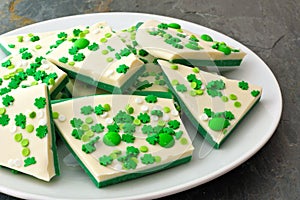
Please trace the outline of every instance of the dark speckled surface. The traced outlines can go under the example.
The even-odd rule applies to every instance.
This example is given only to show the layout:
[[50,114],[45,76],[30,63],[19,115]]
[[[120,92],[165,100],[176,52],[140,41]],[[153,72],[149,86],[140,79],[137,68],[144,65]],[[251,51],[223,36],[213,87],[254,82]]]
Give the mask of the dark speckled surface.
[[[116,11],[141,12],[159,14],[179,18],[197,23],[219,31],[243,43],[260,56],[269,66],[278,80],[281,87],[284,103],[282,118],[276,131],[271,139],[256,155],[236,169],[210,182],[192,189],[164,198],[165,199],[266,199],[300,199],[300,141],[299,137],[300,129],[300,108],[299,104],[300,98],[300,54],[300,0],[228,0],[224,1],[218,0],[150,0],[146,1],[132,0],[88,0],[84,1],[78,0],[0,0],[0,34],[33,23],[53,18],[70,15],[86,13]],[[0,199],[11,200],[16,198],[0,193]]]

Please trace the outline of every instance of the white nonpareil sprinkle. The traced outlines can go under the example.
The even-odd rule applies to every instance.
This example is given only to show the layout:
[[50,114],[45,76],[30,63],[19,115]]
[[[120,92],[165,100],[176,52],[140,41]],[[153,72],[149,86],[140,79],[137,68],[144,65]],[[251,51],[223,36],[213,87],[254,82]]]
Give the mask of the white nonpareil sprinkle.
[[143,112],[147,112],[149,109],[149,107],[145,105],[141,106],[142,113]]
[[170,117],[168,114],[163,114],[162,120],[165,121],[169,121]]
[[46,59],[42,59],[41,64],[42,62],[42,65],[48,64],[48,61]]
[[37,116],[36,114],[37,118],[41,119],[42,118],[44,114],[42,110],[38,110],[37,112]]
[[135,98],[135,103],[139,104],[143,103],[143,99],[141,98]]
[[14,167],[14,160],[13,159],[9,159],[8,161],[8,165],[11,167]]
[[17,167],[21,167],[22,165],[22,161],[19,159],[15,159],[14,161],[14,165]]
[[110,76],[115,72],[112,70],[107,70],[107,71],[106,75],[109,76]]
[[202,91],[203,90],[207,87],[203,84],[201,86]]
[[43,67],[41,68],[46,70],[50,68],[51,67],[47,64],[44,64],[40,67]]
[[174,108],[171,112],[172,115],[174,116],[178,116],[179,114],[179,112],[175,109]]
[[58,119],[60,122],[64,122],[66,119],[66,117],[65,116],[60,114],[58,118]]
[[100,29],[96,29],[92,31],[93,34],[97,34],[100,33]]
[[9,129],[11,133],[15,133],[17,129],[18,128],[14,125],[12,125]]
[[29,42],[30,40],[30,38],[28,37],[26,37],[22,40],[25,42]]
[[47,120],[45,119],[40,119],[39,121],[39,125],[42,125],[43,126],[47,124]]
[[21,64],[23,67],[27,66],[28,62],[24,60],[22,62],[21,60]]
[[151,121],[158,121],[159,119],[159,117],[155,115],[152,115],[151,117]]
[[110,124],[109,125],[113,123],[114,122],[112,118],[108,118],[105,120],[106,124]]
[[204,112],[201,116],[200,114],[200,120],[205,121],[209,120],[208,119],[208,117]]
[[107,114],[109,113],[105,112],[101,115],[100,116],[101,118],[105,118],[109,115]]
[[153,110],[160,110],[161,112],[162,108],[160,105],[154,105],[152,109]]

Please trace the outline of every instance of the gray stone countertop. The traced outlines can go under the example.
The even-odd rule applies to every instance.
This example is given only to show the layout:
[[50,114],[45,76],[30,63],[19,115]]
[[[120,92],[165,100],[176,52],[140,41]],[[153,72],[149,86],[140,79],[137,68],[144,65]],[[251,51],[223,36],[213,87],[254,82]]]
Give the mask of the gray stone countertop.
[[[121,11],[150,13],[174,17],[197,23],[221,32],[241,42],[252,50],[265,61],[275,75],[280,85],[283,98],[283,113],[278,127],[271,139],[256,155],[234,170],[210,182],[186,191],[163,198],[164,199],[288,199],[300,199],[300,120],[300,82],[297,78],[300,78],[300,0],[294,0],[214,0],[124,0],[88,0],[84,1],[78,0],[0,0],[0,34],[23,26],[48,19],[77,14]],[[16,198],[0,193],[0,199],[11,200]]]

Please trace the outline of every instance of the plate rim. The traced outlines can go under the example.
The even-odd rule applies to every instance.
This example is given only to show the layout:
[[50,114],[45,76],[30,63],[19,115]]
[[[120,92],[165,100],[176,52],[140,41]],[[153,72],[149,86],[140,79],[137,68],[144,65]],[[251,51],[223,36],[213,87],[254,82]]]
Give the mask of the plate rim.
[[[164,19],[180,21],[194,26],[199,26],[206,29],[214,32],[222,36],[230,39],[236,42],[254,55],[256,59],[263,63],[268,71],[269,74],[273,80],[277,84],[273,86],[275,86],[279,93],[280,98],[276,98],[280,107],[278,109],[278,116],[274,122],[273,126],[269,133],[261,140],[259,144],[250,148],[241,156],[237,159],[221,168],[203,177],[198,178],[188,182],[154,192],[148,192],[150,193],[136,195],[133,197],[129,197],[113,198],[116,199],[140,199],[157,198],[166,196],[174,194],[190,189],[208,182],[221,176],[236,168],[249,159],[264,147],[264,146],[270,139],[274,134],[279,124],[282,114],[283,109],[283,105],[282,94],[280,86],[275,76],[272,71],[266,63],[255,53],[245,45],[238,41],[224,34],[223,33],[196,23],[173,17],[166,16],[155,14],[146,13],[130,12],[103,12],[101,13],[95,13],[79,14],[67,16],[50,19],[38,22],[15,29],[2,34],[0,36],[4,36],[14,34],[14,32],[21,32],[32,27],[38,26],[42,26],[48,23],[52,23],[58,20],[61,21],[79,18],[106,15],[116,16],[121,15],[132,15],[148,17],[160,17]],[[36,194],[29,192],[24,192],[20,191],[4,186],[0,185],[0,192],[9,195],[16,197],[22,198],[39,199],[58,199],[47,196]]]

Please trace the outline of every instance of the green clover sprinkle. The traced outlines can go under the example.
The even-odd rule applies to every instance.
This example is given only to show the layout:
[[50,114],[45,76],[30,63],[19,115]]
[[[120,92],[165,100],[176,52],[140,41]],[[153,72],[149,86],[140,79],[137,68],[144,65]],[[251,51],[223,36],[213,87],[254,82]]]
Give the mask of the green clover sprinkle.
[[98,44],[94,42],[94,43],[88,46],[88,49],[91,51],[97,51],[99,49],[99,45]]
[[100,133],[104,131],[105,127],[101,124],[99,123],[94,125],[91,127],[91,130],[96,133]]
[[123,48],[125,49],[120,50],[120,55],[124,57],[126,57],[131,54],[131,51],[127,48]]
[[243,90],[248,90],[249,86],[247,82],[243,81],[242,81],[238,83],[238,86]]
[[183,84],[179,84],[177,85],[176,86],[176,90],[179,92],[183,93],[187,91],[187,89],[185,85]]
[[72,134],[71,135],[76,139],[80,140],[84,133],[84,131],[80,129],[73,129]]
[[96,115],[102,115],[106,110],[100,103],[99,105],[95,107],[94,111]]
[[180,126],[180,122],[177,120],[170,120],[168,123],[169,127],[173,129],[178,129]]
[[40,98],[36,98],[35,101],[34,105],[39,109],[44,108],[45,108],[46,102],[46,98],[42,97],[38,97]]
[[85,59],[85,55],[82,53],[78,53],[74,55],[73,58],[74,61],[77,62],[83,61]]
[[213,81],[210,81],[206,86],[208,95],[213,96],[211,97],[215,97],[217,96],[221,97],[223,96],[220,90],[226,89],[225,88],[225,82],[224,84],[223,80],[217,80]]
[[67,33],[63,32],[61,32],[56,36],[59,38],[67,38]]
[[10,95],[6,95],[6,96],[2,98],[2,104],[7,107],[13,103],[14,102],[14,98],[11,96]]
[[36,162],[35,157],[27,157],[24,161],[24,167],[27,167],[31,165],[36,164]]
[[127,123],[125,124],[124,124],[123,128],[122,126],[124,133],[133,134],[136,130],[135,125],[131,123]]
[[109,131],[110,132],[117,132],[117,134],[120,130],[120,128],[115,122],[114,124],[108,125],[107,128]]
[[30,39],[31,42],[35,42],[40,40],[39,36],[32,36]]
[[202,40],[210,42],[213,42],[213,39],[211,38],[212,37],[206,34],[202,34],[200,37]]
[[70,120],[70,122],[73,128],[80,128],[82,126],[83,122],[80,118],[72,118],[74,119]]
[[40,125],[36,130],[36,136],[40,138],[41,139],[45,137],[47,135],[48,131],[48,127],[45,125]]
[[148,103],[156,103],[157,101],[157,97],[153,95],[148,95],[145,97],[145,101]]
[[79,49],[77,47],[73,46],[74,47],[71,47],[68,51],[70,55],[76,55],[78,53]]
[[113,160],[114,159],[110,156],[104,155],[103,156],[99,158],[99,161],[100,165],[106,166],[111,164]]
[[59,62],[63,63],[67,63],[68,62],[68,58],[66,57],[61,57],[60,59],[59,57]]
[[20,114],[15,116],[15,125],[18,126],[20,126],[23,130],[26,126],[26,116],[21,113]]
[[11,61],[9,60],[6,61],[1,64],[1,66],[6,68],[12,65]]
[[144,156],[140,158],[143,164],[148,164],[146,165],[150,164],[153,164],[155,162],[155,158],[150,154],[144,154]]
[[22,54],[21,58],[25,60],[29,60],[30,59],[33,57],[31,53],[26,51],[27,52],[22,53]]
[[9,116],[6,114],[4,114],[0,116],[0,124],[3,126],[9,125],[8,124],[10,120]]
[[156,115],[154,116],[162,117],[163,116],[163,112],[159,110],[152,110],[151,113],[151,115]]
[[137,118],[143,123],[149,123],[150,121],[150,116],[146,113],[140,113]]
[[124,111],[119,111],[115,117],[113,118],[116,123],[132,123],[134,119],[135,118],[129,115]]
[[74,29],[73,31],[73,35],[76,37],[80,36],[79,35],[82,31],[79,29]]
[[121,66],[120,64],[118,68],[116,68],[116,70],[118,73],[122,73],[126,74],[129,68],[127,65],[123,64],[121,64]]
[[127,143],[134,143],[135,137],[133,135],[129,134],[123,134],[121,140]]
[[92,113],[93,113],[94,110],[92,106],[88,105],[90,106],[85,106],[81,107],[81,114],[88,115]]

